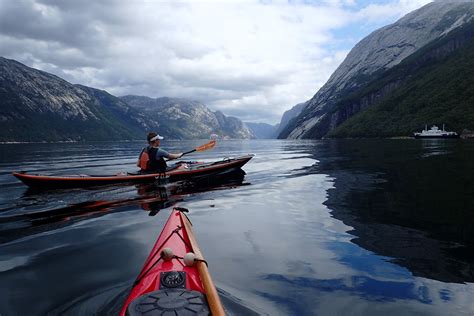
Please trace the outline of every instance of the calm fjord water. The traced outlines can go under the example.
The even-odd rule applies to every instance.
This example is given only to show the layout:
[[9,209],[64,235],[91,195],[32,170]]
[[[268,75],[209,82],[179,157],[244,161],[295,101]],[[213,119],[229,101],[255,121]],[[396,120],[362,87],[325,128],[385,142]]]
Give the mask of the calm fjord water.
[[[244,178],[239,175],[219,183],[171,184],[164,188],[151,185],[132,185],[37,192],[29,190],[10,175],[11,171],[22,170],[48,174],[113,174],[119,171],[132,171],[142,143],[22,144],[0,145],[0,315],[114,315],[152,247],[173,205],[189,208],[197,239],[210,265],[210,270],[230,314],[249,315],[251,310],[261,314],[280,315],[474,315],[474,143],[460,140],[341,140],[299,141],[255,140],[251,141],[221,141],[214,150],[188,156],[188,160],[201,159],[208,160],[249,153],[257,154],[243,169],[247,173]],[[173,151],[185,151],[203,142],[164,142],[163,146]]]

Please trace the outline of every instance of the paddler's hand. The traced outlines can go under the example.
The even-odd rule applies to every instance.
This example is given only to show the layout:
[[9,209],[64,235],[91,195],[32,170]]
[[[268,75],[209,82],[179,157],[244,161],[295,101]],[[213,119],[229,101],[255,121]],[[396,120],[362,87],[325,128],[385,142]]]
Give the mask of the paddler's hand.
[[174,154],[170,154],[168,157],[168,159],[172,160],[181,158],[183,155],[183,153],[178,153]]

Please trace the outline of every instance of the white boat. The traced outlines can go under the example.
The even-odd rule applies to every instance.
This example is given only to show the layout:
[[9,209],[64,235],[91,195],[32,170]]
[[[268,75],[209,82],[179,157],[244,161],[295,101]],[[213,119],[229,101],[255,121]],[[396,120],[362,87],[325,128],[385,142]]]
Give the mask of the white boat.
[[435,125],[434,125],[428,130],[426,125],[425,124],[425,129],[420,132],[415,132],[414,135],[415,138],[459,138],[459,135],[455,132],[451,132],[445,131],[444,124],[443,125],[443,129],[441,130]]

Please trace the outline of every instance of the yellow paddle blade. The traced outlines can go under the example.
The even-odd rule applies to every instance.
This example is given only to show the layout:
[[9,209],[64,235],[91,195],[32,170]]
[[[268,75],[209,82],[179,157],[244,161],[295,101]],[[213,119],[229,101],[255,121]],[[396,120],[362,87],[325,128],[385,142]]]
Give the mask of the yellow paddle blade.
[[213,148],[216,144],[216,140],[211,140],[210,142],[200,146],[195,149],[197,151],[202,151],[207,150]]

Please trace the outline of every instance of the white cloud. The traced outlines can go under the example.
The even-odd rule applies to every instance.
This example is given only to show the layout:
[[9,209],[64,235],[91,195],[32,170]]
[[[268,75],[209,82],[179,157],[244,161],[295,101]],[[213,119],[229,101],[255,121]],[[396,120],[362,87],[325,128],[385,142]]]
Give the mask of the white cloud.
[[[163,96],[189,98],[201,101],[215,110],[221,110],[226,114],[234,114],[245,120],[277,123],[285,110],[312,97],[342,61],[348,51],[347,47],[338,47],[334,43],[343,40],[334,31],[358,25],[364,27],[362,21],[376,20],[387,14],[394,20],[403,14],[422,5],[428,1],[389,1],[384,4],[358,6],[359,0],[329,0],[310,3],[303,1],[211,1],[168,2],[156,1],[88,1],[26,0],[18,1],[0,0],[0,55],[18,60],[27,64],[56,74],[69,81],[104,89],[115,95],[135,94],[156,97]],[[342,37],[353,37],[353,41],[360,40],[360,36],[345,32]],[[373,29],[362,31],[367,35]]]

